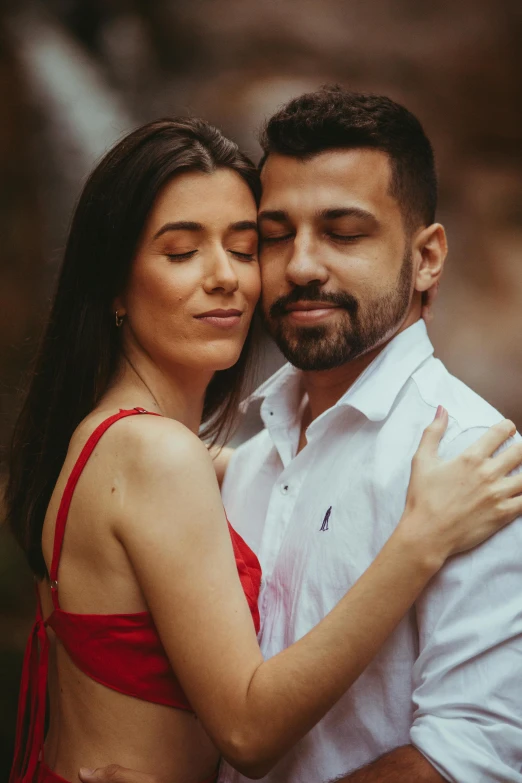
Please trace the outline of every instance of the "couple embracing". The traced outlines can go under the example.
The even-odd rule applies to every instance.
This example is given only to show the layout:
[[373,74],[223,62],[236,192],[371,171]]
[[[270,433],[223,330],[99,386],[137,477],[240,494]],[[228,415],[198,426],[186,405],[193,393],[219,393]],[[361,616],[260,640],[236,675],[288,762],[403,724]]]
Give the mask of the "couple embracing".
[[[153,122],[129,134],[104,157],[84,187],[74,216],[52,309],[13,441],[6,499],[9,522],[36,576],[39,608],[24,662],[12,783],[191,783],[264,778],[272,783],[408,783],[522,781],[522,523],[522,447],[514,426],[447,372],[434,355],[423,320],[447,256],[445,230],[435,219],[437,189],[432,148],[413,114],[387,98],[327,88],[294,99],[269,120],[262,135],[263,158],[258,169],[228,139],[204,121],[184,118]],[[264,323],[289,362],[248,398],[260,401],[264,430],[234,452],[208,447],[226,440],[256,358],[251,320],[259,300]]]

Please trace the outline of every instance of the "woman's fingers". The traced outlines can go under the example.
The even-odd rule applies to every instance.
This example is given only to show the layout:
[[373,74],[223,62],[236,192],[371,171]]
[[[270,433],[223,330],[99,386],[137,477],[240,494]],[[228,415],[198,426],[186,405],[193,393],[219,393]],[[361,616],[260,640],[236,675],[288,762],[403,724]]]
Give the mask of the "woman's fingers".
[[506,476],[516,469],[522,466],[522,442],[518,442],[513,444],[492,459],[492,467],[494,468],[496,476]]
[[446,412],[439,408],[437,417],[425,431],[412,463],[412,468],[405,509],[414,518],[419,513],[424,520],[422,532],[430,542],[431,551],[441,553],[444,557],[471,549],[481,543],[522,513],[522,473],[508,476],[522,461],[522,444],[516,443],[493,457],[503,443],[515,433],[515,425],[506,419],[492,427],[468,449],[455,458],[448,461],[438,458],[438,447],[445,432],[448,418]]
[[505,503],[506,524],[507,524],[522,516],[522,496],[518,495],[518,496],[509,498]]
[[446,431],[448,422],[448,412],[441,406],[439,406],[433,421],[424,431],[415,456],[416,460],[425,456],[430,457],[437,457],[440,442]]
[[505,419],[490,428],[477,442],[467,449],[463,454],[481,459],[491,457],[503,443],[515,434],[516,430],[515,424],[509,420]]
[[522,503],[522,493],[522,472],[503,480],[502,485],[502,490],[506,498],[511,498],[518,500]]

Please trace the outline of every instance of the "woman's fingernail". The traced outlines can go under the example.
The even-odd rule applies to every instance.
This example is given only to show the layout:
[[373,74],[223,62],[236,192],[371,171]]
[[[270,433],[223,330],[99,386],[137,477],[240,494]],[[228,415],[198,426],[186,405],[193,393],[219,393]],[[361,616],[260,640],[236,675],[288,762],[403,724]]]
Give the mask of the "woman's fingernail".
[[79,771],[82,776],[91,776],[94,772],[96,770],[84,768],[80,768],[80,770]]
[[443,406],[439,405],[437,409],[435,418],[437,419],[442,417],[444,410]]

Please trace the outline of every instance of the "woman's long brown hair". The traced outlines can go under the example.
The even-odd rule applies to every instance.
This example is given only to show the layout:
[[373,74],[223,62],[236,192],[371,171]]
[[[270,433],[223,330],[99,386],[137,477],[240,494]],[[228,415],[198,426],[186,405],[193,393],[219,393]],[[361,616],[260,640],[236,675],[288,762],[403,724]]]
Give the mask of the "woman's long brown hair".
[[[210,173],[219,168],[228,168],[238,173],[249,186],[257,202],[260,194],[259,177],[254,164],[214,127],[199,119],[179,118],[156,121],[139,128],[124,138],[103,158],[86,183],[74,214],[52,307],[29,380],[25,401],[15,427],[9,454],[9,475],[5,498],[8,525],[25,552],[33,572],[41,579],[47,574],[41,544],[42,527],[49,502],[64,461],[71,436],[80,422],[98,403],[114,376],[120,359],[120,341],[111,306],[115,297],[124,288],[145,222],[157,196],[166,183],[182,173],[194,171]],[[204,436],[216,441],[230,431],[243,390],[244,380],[252,360],[252,329],[238,361],[232,368],[216,372],[207,390],[203,412]]]

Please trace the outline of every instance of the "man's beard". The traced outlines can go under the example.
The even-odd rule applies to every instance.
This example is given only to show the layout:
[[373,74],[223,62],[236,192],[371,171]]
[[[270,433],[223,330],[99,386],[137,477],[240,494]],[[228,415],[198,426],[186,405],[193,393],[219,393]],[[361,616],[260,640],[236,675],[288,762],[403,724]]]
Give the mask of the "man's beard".
[[[281,297],[272,304],[264,318],[265,325],[281,351],[288,361],[299,369],[307,371],[321,371],[336,368],[365,354],[393,335],[404,319],[410,305],[413,268],[412,256],[409,252],[403,260],[397,283],[392,290],[378,298],[362,302],[346,292],[329,293],[322,290],[321,285],[296,286],[287,296]],[[337,318],[338,323],[302,327],[289,324],[286,306],[300,301],[310,301],[329,302],[337,305],[342,313],[342,320]]]

